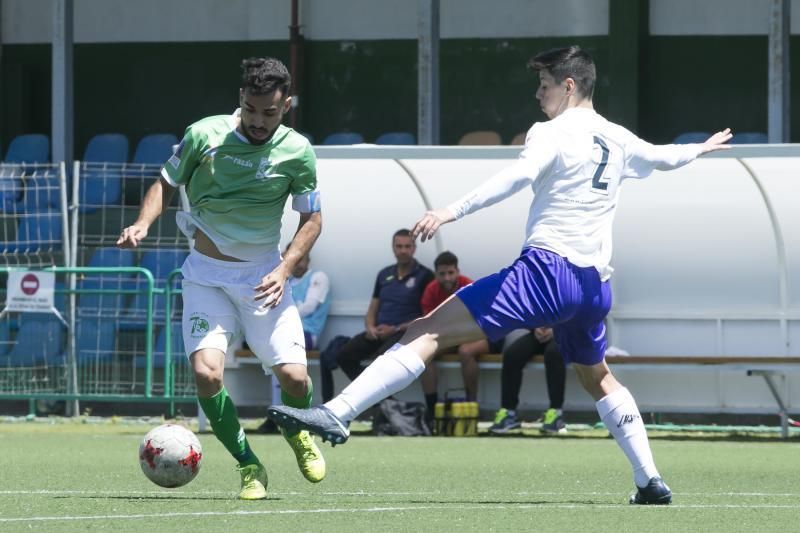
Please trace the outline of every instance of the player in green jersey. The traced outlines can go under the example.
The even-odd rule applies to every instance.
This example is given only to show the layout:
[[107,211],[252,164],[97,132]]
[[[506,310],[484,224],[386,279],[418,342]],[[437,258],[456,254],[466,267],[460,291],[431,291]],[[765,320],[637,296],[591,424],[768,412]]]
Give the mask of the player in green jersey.
[[[267,471],[251,449],[238,420],[235,407],[223,384],[224,356],[232,340],[243,336],[268,373],[273,373],[281,383],[283,404],[305,409],[311,405],[313,387],[307,372],[303,330],[298,312],[290,296],[284,293],[286,281],[297,262],[308,253],[321,231],[321,211],[317,187],[315,154],[306,138],[280,123],[291,105],[290,76],[284,64],[274,58],[253,58],[242,61],[244,75],[239,97],[240,108],[232,115],[212,116],[190,125],[172,157],[163,165],[160,179],[147,190],[138,219],[123,231],[116,244],[123,248],[136,247],[147,235],[148,229],[170,202],[177,187],[184,186],[191,210],[177,214],[178,226],[194,245],[183,267],[183,338],[195,375],[199,402],[216,436],[237,461],[241,477],[240,499],[266,499]],[[326,474],[325,461],[311,436],[304,431],[283,434],[295,453],[301,471],[308,481],[320,482]],[[290,246],[281,258],[279,246],[282,213],[289,194],[294,209],[300,213],[300,224]]]

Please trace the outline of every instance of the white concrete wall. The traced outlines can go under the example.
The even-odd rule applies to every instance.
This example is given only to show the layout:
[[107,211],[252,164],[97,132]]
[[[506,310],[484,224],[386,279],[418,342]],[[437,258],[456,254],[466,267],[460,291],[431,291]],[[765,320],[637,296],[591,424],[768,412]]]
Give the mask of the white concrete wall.
[[[290,0],[84,0],[75,0],[75,42],[165,42],[285,40],[289,38]],[[440,0],[441,38],[499,38],[607,35],[609,26],[608,0],[498,0],[492,3],[481,0]],[[300,0],[300,15],[302,31],[306,39],[318,40],[413,39],[417,38],[417,1],[411,0]],[[650,30],[652,35],[766,35],[771,0],[650,0]],[[2,43],[48,43],[51,39],[51,0],[2,0]],[[792,0],[791,32],[800,34],[800,0]]]
[[[769,30],[769,19],[772,0],[650,0],[649,22],[651,35],[767,35]],[[792,34],[800,34],[800,0],[791,0],[791,18],[790,25]]]
[[[290,0],[96,0],[75,0],[75,43],[111,42],[242,41],[285,40],[289,39]],[[502,0],[491,2],[480,0],[442,0],[440,10],[442,38],[574,36],[587,35],[604,35],[608,33],[608,0]],[[411,0],[300,0],[300,21],[305,39],[318,40],[417,39],[417,1]],[[2,38],[4,43],[42,43],[51,41],[52,10],[50,0],[3,0],[2,5]]]
[[[720,157],[706,158],[671,173],[657,172],[647,180],[625,182],[615,225],[612,327],[612,342],[638,355],[800,355],[800,286],[793,281],[800,278],[800,238],[794,228],[800,227],[799,192],[796,183],[800,149],[795,157],[736,157],[756,153],[737,148]],[[313,264],[329,273],[333,286],[332,329],[325,337],[349,327],[360,327],[378,269],[393,262],[389,239],[396,229],[412,226],[427,207],[443,206],[470,190],[515,158],[518,148],[444,148],[431,151],[421,147],[404,149],[318,147],[320,184],[324,209],[324,231],[313,252]],[[429,267],[439,252],[449,249],[459,257],[462,273],[477,279],[508,265],[520,252],[531,193],[526,190],[501,203],[443,228],[437,241],[418,245],[418,259]],[[287,210],[283,241],[287,242],[296,228],[297,215]],[[399,157],[409,174],[391,156]],[[336,319],[351,320],[339,327]],[[755,148],[766,155],[770,148]]]

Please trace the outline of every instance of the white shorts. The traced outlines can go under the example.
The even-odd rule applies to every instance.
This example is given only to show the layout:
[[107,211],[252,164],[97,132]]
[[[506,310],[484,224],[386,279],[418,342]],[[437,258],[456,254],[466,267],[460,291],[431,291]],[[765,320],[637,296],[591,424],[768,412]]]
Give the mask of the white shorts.
[[254,301],[254,287],[280,263],[280,256],[277,251],[271,260],[263,262],[232,262],[213,259],[193,250],[182,266],[183,282],[183,336],[187,357],[199,349],[214,348],[226,353],[230,343],[242,336],[261,363],[266,373],[271,374],[271,367],[278,364],[293,363],[306,365],[306,356],[304,334],[299,314],[293,300],[290,286],[286,284],[281,303],[276,308],[262,307],[264,300]]

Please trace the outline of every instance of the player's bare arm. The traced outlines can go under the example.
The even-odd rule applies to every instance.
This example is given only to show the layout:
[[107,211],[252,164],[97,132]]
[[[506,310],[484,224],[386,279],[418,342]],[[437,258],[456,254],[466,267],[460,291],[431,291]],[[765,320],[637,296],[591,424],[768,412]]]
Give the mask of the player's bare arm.
[[255,300],[265,300],[263,307],[276,307],[283,299],[285,284],[296,263],[308,253],[321,232],[322,220],[320,211],[309,213],[301,213],[298,229],[291,243],[280,264],[271,272],[262,279],[261,283],[253,288],[256,292]]
[[115,245],[121,248],[134,248],[138,246],[139,242],[146,237],[149,227],[158,217],[163,211],[165,207],[170,205],[170,204],[176,188],[168,184],[163,178],[159,178],[148,190],[142,202],[139,215],[136,221],[131,226],[125,227]]
[[379,298],[371,298],[365,318],[365,330],[367,339],[376,340],[379,338],[379,333],[377,327],[377,315],[380,303]]

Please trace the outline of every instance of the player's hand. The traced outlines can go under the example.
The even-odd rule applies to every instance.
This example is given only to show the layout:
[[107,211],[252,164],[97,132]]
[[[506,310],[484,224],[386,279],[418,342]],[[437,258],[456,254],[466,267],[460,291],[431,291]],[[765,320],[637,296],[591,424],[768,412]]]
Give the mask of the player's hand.
[[411,232],[412,240],[420,236],[422,243],[432,238],[441,225],[456,220],[453,215],[447,208],[442,208],[429,211],[415,224]]
[[546,327],[541,327],[534,329],[534,335],[539,343],[546,343],[550,341],[553,337],[553,332],[552,328]]
[[147,227],[135,224],[123,229],[121,234],[116,243],[119,248],[133,248],[137,247],[139,242],[147,236]]
[[376,334],[377,338],[381,340],[385,339],[394,334],[398,329],[394,326],[382,324],[376,327]]
[[377,340],[379,339],[378,332],[377,328],[374,326],[368,326],[365,331],[365,335],[368,339],[373,340]]
[[262,278],[261,283],[254,287],[256,294],[253,300],[265,300],[262,307],[267,307],[274,308],[279,305],[284,295],[285,284],[288,278],[288,273],[285,263],[281,262],[274,270]]
[[725,144],[732,138],[732,134],[730,128],[727,128],[714,134],[701,145],[701,154],[712,152],[717,150],[730,149],[730,145]]

